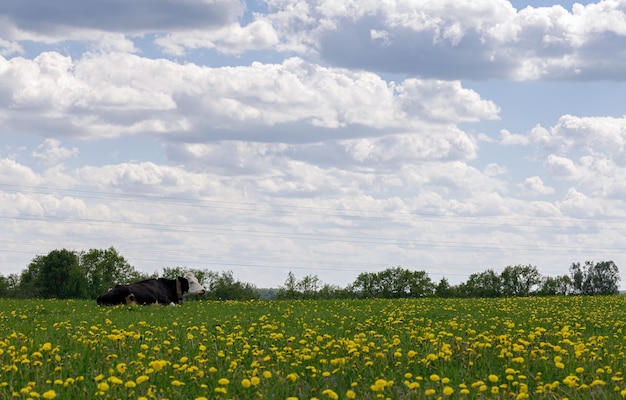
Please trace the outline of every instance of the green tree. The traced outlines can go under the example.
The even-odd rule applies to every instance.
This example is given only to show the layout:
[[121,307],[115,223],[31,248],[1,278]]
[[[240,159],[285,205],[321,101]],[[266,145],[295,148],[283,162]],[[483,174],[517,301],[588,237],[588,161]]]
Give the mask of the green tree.
[[259,295],[254,285],[235,280],[232,271],[225,272],[222,272],[214,279],[209,283],[209,293],[205,295],[210,299],[223,300],[248,300],[259,299]]
[[455,293],[455,288],[451,286],[450,286],[449,282],[447,278],[443,277],[436,286],[435,289],[435,296],[441,298],[447,298],[454,297]]
[[94,298],[117,284],[129,283],[140,279],[140,274],[117,251],[114,247],[105,250],[99,249],[93,249],[79,254],[79,262],[87,281],[87,297]]
[[537,292],[538,295],[543,296],[568,295],[572,289],[572,282],[571,278],[567,275],[563,275],[561,276],[551,277],[547,277],[543,278],[541,283]]
[[16,293],[16,298],[36,298],[41,297],[40,277],[44,256],[38,254],[31,262],[26,269],[21,272],[18,287]]
[[41,259],[39,280],[38,285],[41,289],[41,296],[48,298],[58,298],[62,299],[73,298],[83,298],[86,294],[86,278],[79,264],[79,257],[75,252],[65,249],[52,251]]
[[583,265],[574,262],[570,268],[570,273],[572,282],[572,286],[575,294],[590,295],[611,295],[619,293],[619,283],[621,279],[617,265],[612,261],[602,261],[594,264],[592,261],[586,261]]
[[488,298],[501,297],[501,283],[500,276],[491,269],[489,269],[481,273],[475,273],[470,275],[467,281],[459,286],[459,290],[462,297]]
[[375,273],[363,272],[357,276],[356,280],[354,281],[350,287],[355,296],[359,298],[373,298],[379,295],[376,282],[377,282],[377,277]]
[[301,295],[302,298],[307,299],[312,299],[316,298],[320,284],[320,281],[317,275],[307,275],[299,280],[296,284],[296,289]]
[[430,296],[434,293],[435,287],[425,271],[412,271],[399,267],[395,267],[386,269],[377,273],[361,273],[350,287],[356,297],[365,298],[402,298]]
[[524,266],[522,265],[517,265],[515,266],[507,266],[500,275],[500,279],[502,287],[502,295],[506,297],[529,297],[541,282],[541,276],[536,267],[531,265]]
[[276,298],[280,300],[295,299],[300,299],[301,295],[298,290],[298,282],[293,272],[289,271],[288,275],[285,281],[283,286],[279,287]]

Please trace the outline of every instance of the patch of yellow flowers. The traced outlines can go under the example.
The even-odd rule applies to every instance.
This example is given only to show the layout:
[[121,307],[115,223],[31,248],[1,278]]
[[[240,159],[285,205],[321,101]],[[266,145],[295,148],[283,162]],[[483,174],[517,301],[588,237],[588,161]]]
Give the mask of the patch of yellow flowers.
[[571,399],[626,397],[626,385],[623,378],[626,338],[626,297],[571,297],[480,300],[444,299],[336,301],[216,302],[189,302],[177,307],[100,307],[83,301],[0,300],[0,398],[35,399],[75,398],[192,399],[280,398],[285,399],[444,399],[448,398]]

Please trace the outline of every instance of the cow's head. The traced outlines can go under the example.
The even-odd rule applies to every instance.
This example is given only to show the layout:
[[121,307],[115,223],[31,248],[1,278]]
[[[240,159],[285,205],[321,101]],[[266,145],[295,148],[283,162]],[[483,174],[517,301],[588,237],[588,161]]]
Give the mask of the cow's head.
[[205,293],[206,292],[205,288],[201,285],[195,276],[192,272],[189,272],[185,273],[184,278],[188,281],[189,285],[188,293],[193,294],[197,294],[201,295]]

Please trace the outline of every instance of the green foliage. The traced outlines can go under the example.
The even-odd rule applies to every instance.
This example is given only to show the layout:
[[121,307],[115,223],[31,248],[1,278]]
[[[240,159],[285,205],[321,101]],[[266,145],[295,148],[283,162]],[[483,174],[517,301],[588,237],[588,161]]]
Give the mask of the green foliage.
[[414,298],[434,295],[435,287],[425,271],[412,271],[399,267],[394,268],[389,268],[383,271],[375,273],[361,273],[352,285],[352,289],[356,297],[363,298]]
[[[290,271],[283,286],[276,289],[258,289],[252,284],[235,280],[232,271],[218,273],[204,269],[191,269],[181,266],[164,268],[161,276],[172,279],[191,271],[207,290],[206,295],[188,295],[187,299],[245,300],[262,298],[287,300],[369,298],[411,298],[436,296],[442,298],[458,297],[479,298],[569,295],[610,295],[619,293],[620,276],[618,268],[612,260],[595,263],[587,260],[584,264],[572,263],[569,275],[553,277],[542,277],[535,266],[529,265],[508,266],[499,274],[492,269],[470,275],[467,281],[453,287],[444,276],[435,286],[425,271],[413,271],[400,267],[390,268],[377,272],[362,272],[353,283],[344,288],[322,282],[317,275],[307,275],[299,279]],[[78,253],[66,249],[54,250],[46,255],[35,256],[27,268],[18,275],[0,276],[0,297],[27,298],[94,298],[116,285],[157,277],[159,273],[148,274],[139,272],[120,255],[114,247],[106,249],[92,249]]]
[[567,275],[561,275],[563,276],[549,277],[544,277],[541,282],[539,290],[537,291],[537,295],[544,296],[567,295],[571,293],[572,287],[572,282],[571,278]]
[[493,269],[489,269],[483,272],[471,274],[466,283],[460,285],[459,288],[460,295],[463,297],[484,298],[491,298],[500,297],[502,293],[502,286],[500,277]]
[[259,296],[254,285],[238,281],[234,279],[232,271],[227,271],[215,275],[208,285],[208,292],[203,296],[208,299],[221,300],[249,300],[258,299]]
[[590,295],[612,295],[618,293],[618,285],[621,279],[619,275],[619,270],[613,261],[602,261],[594,264],[592,261],[586,261],[582,266],[580,263],[573,263],[570,269],[573,290],[575,294]]
[[524,266],[520,265],[514,266],[507,266],[500,275],[500,279],[502,287],[502,295],[506,297],[526,297],[532,295],[537,286],[541,283],[541,276],[536,267],[531,265]]
[[87,281],[87,298],[94,298],[117,284],[122,284],[131,282],[140,279],[140,274],[112,247],[106,250],[98,249],[93,249],[79,254],[80,264]]

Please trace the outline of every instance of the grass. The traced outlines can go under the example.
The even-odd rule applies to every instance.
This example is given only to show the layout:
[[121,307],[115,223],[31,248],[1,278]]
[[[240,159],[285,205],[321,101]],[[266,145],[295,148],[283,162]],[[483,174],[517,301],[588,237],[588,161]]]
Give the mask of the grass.
[[0,300],[0,398],[119,399],[332,399],[340,398],[381,399],[493,398],[498,399],[604,399],[625,397],[626,296],[495,299],[439,299],[310,301],[188,302],[180,306],[133,306],[99,307],[92,301]]

